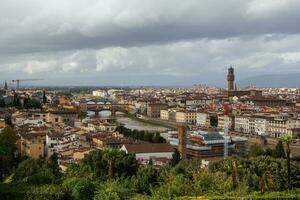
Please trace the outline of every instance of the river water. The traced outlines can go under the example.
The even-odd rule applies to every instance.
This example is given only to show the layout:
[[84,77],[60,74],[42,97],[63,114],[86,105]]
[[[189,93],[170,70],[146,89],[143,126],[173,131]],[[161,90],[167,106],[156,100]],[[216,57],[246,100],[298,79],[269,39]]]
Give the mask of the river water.
[[[126,127],[133,130],[135,129],[137,130],[141,130],[155,132],[166,132],[167,130],[167,128],[160,126],[146,123],[135,120],[131,118],[126,117],[124,114],[117,112],[116,120],[121,123]],[[105,118],[109,118],[111,116],[111,112],[109,111],[102,111],[99,113],[99,117],[105,119]],[[94,116],[94,112],[88,112],[88,116],[90,117]]]

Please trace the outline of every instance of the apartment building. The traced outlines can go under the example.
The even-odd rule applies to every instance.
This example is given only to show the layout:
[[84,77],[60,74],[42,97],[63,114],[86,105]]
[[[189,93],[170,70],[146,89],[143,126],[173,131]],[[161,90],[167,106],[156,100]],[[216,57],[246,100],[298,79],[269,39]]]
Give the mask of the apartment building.
[[259,117],[255,117],[254,120],[254,133],[257,135],[263,136],[267,136],[268,134],[268,128],[269,122],[268,118]]
[[209,117],[208,113],[203,112],[201,113],[197,113],[197,117],[196,121],[197,119],[196,124],[199,126],[204,127],[209,126],[209,122],[207,121],[209,121]]
[[249,121],[250,123],[250,116],[240,115],[236,116],[235,115],[234,129],[235,131],[249,134],[250,132]]
[[176,117],[176,122],[183,123],[192,124],[196,124],[197,120],[197,113],[194,111],[177,111],[176,114],[175,119]]
[[235,116],[235,120],[234,123],[235,127],[235,131],[250,134],[254,134],[264,136],[268,136],[276,138],[278,138],[285,134],[291,133],[298,134],[297,130],[300,128],[300,119],[294,118],[289,118],[289,117],[285,115],[258,114],[254,114],[256,115],[239,115]]
[[160,111],[162,110],[166,110],[168,106],[166,105],[168,104],[158,103],[151,103],[147,105],[147,116],[151,118],[160,118]]
[[287,117],[280,116],[276,116],[276,117],[269,119],[269,121],[268,132],[271,137],[273,137],[277,138],[282,136],[283,135],[288,133],[289,131],[289,126],[293,127],[293,125],[289,123],[289,121]]
[[218,115],[218,128],[225,130],[227,130],[231,129],[232,125],[232,117],[231,117],[228,115],[221,114],[223,115]]
[[196,97],[190,97],[186,99],[186,106],[197,106],[202,105],[202,106],[206,105],[210,105],[213,102],[211,98],[207,96],[200,96]]
[[169,110],[161,110],[160,113],[160,119],[163,120],[169,120]]
[[37,159],[40,157],[44,157],[45,154],[44,149],[45,143],[45,139],[46,133],[42,132],[38,133],[34,133],[26,134],[22,134],[20,138],[20,151],[21,155],[27,156],[32,158]]

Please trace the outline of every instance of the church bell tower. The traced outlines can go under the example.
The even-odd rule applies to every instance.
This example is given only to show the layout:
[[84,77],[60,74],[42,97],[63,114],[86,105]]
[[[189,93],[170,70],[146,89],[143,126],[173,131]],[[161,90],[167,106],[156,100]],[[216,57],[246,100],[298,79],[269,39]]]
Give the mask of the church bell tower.
[[233,91],[234,89],[234,82],[235,78],[234,73],[234,69],[231,64],[230,67],[228,69],[227,82],[228,80],[228,91]]

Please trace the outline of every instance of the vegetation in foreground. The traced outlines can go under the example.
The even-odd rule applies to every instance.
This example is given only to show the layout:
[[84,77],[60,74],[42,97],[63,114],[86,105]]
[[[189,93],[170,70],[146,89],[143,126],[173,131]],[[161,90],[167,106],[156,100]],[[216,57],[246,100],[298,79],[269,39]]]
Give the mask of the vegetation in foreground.
[[166,143],[166,141],[162,136],[161,137],[159,132],[154,133],[146,131],[144,131],[132,130],[123,126],[118,126],[115,130],[122,134],[126,137],[127,137],[131,138],[148,142],[153,143]]
[[91,199],[98,200],[152,199],[236,199],[242,197],[246,199],[300,199],[300,162],[296,159],[289,159],[290,171],[287,162],[287,158],[284,152],[283,144],[279,144],[274,150],[264,150],[257,146],[251,147],[249,157],[245,158],[230,158],[217,162],[213,162],[208,166],[204,166],[197,160],[179,160],[177,150],[170,165],[159,168],[152,165],[142,166],[138,164],[133,154],[126,154],[121,151],[113,149],[104,151],[98,150],[93,151],[77,164],[70,165],[66,172],[62,173],[59,169],[56,153],[49,160],[41,159],[20,158],[13,153],[15,149],[15,135],[11,128],[6,128],[0,136],[1,176],[5,179],[0,185],[0,193],[1,199],[54,199],[87,200]]

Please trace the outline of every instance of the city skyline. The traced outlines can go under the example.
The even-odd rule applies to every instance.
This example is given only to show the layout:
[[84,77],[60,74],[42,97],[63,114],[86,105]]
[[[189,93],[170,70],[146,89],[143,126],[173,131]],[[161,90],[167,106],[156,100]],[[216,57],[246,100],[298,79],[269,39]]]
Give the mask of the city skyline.
[[[289,83],[283,82],[289,77],[295,81],[300,73],[299,63],[300,59],[300,28],[296,25],[300,15],[297,10],[300,2],[292,0],[284,1],[229,1],[225,3],[217,1],[151,1],[146,2],[136,1],[61,1],[42,2],[34,0],[29,0],[20,2],[3,0],[0,4],[0,26],[1,30],[0,43],[0,80],[7,81],[18,78],[43,78],[43,81],[32,83],[32,85],[79,85],[120,86],[124,85],[185,86],[202,83],[214,86],[226,87],[226,78],[227,68],[231,63],[236,70],[236,82],[246,86],[249,82],[259,83],[259,78],[263,75],[284,86],[299,86],[296,81]],[[270,78],[273,76],[282,76],[282,79]]]

